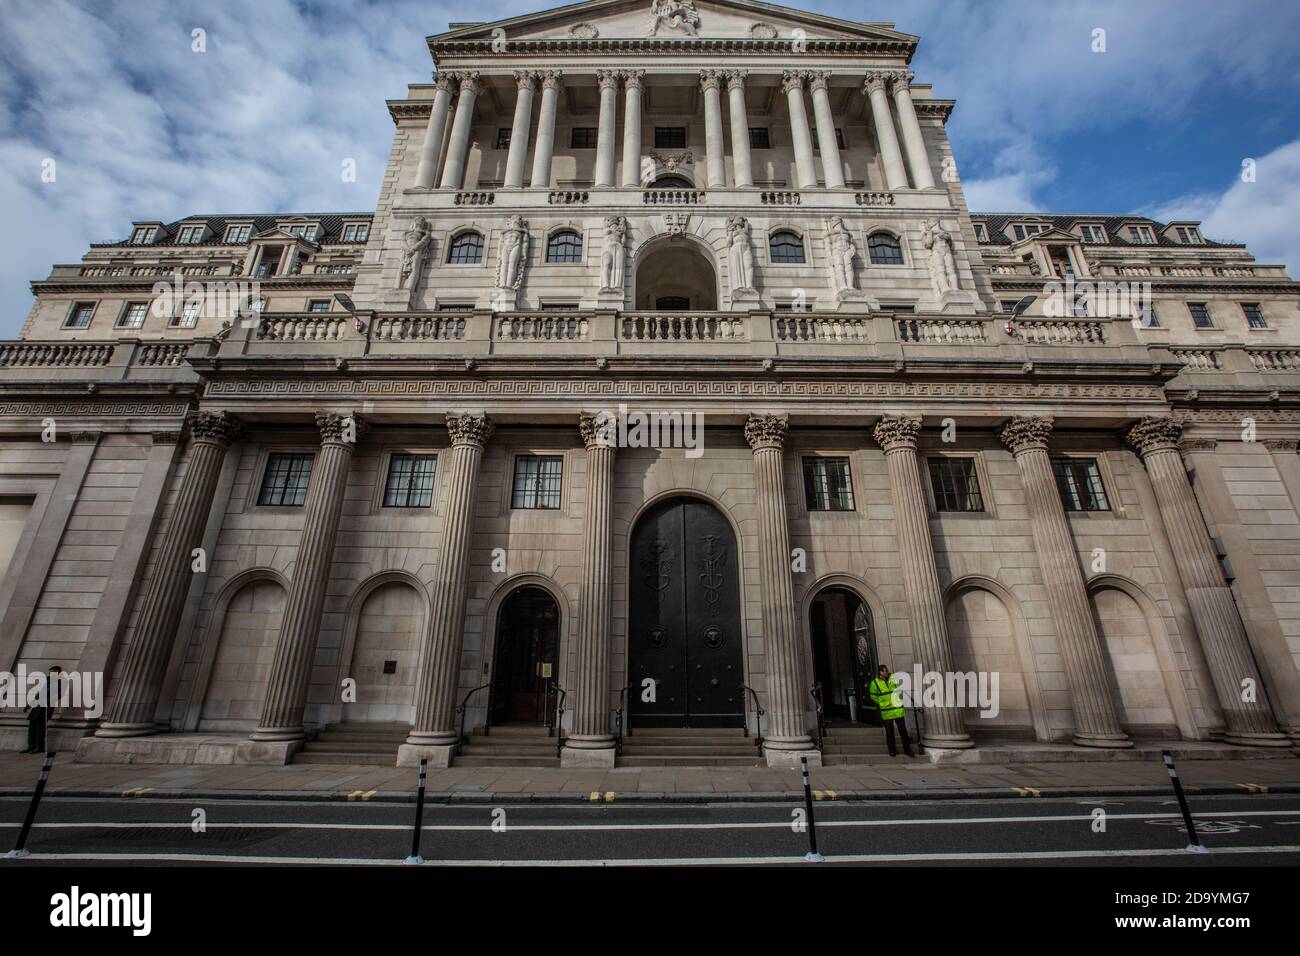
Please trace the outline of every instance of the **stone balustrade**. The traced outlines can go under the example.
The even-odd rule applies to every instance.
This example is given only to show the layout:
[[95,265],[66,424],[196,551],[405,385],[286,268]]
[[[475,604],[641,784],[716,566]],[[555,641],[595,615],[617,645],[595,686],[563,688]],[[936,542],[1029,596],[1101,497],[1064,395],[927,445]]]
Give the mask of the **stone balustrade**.
[[548,203],[555,205],[563,205],[586,204],[589,200],[589,192],[585,190],[556,190],[548,193]]
[[454,197],[454,204],[458,206],[473,206],[494,205],[496,200],[496,192],[486,191],[469,191],[465,192],[457,192]]
[[590,321],[588,317],[561,313],[542,313],[501,314],[493,320],[494,338],[500,341],[514,342],[525,341],[544,341],[571,342],[587,340],[590,334]]
[[986,344],[989,339],[986,329],[986,321],[981,319],[929,318],[907,316],[897,318],[894,324],[899,342],[911,343],[957,345]]
[[1300,371],[1300,349],[1252,349],[1246,351],[1251,363],[1255,369],[1261,372],[1281,372]]
[[780,342],[866,343],[871,341],[872,320],[860,317],[829,317],[803,315],[776,314],[773,318],[773,335]]
[[260,340],[319,342],[324,341],[337,341],[345,337],[351,321],[347,315],[325,313],[287,314],[270,313],[263,316],[257,328],[256,338]]
[[873,191],[869,192],[859,192],[855,194],[855,200],[858,205],[869,206],[894,206],[896,201],[894,193],[890,192]]
[[116,347],[112,342],[92,343],[11,342],[0,345],[0,368],[90,368],[108,366],[113,356]]
[[1089,320],[1074,320],[1026,319],[1022,317],[1015,322],[1015,332],[1026,345],[1088,345],[1105,344],[1105,322]]
[[760,192],[760,202],[764,205],[800,205],[802,201],[800,192],[789,190],[774,190]]
[[465,337],[467,314],[451,313],[449,314],[393,316],[379,316],[374,320],[372,338],[376,341],[398,342],[417,341],[459,341]]
[[747,339],[748,317],[729,313],[670,314],[657,312],[624,314],[619,321],[619,337],[625,341],[719,341],[723,340],[742,341]]
[[667,189],[657,188],[644,190],[642,194],[642,203],[648,205],[698,205],[705,201],[705,190],[689,189]]
[[1221,351],[1216,349],[1194,348],[1190,349],[1176,348],[1170,348],[1171,354],[1189,370],[1196,371],[1219,371],[1223,369]]

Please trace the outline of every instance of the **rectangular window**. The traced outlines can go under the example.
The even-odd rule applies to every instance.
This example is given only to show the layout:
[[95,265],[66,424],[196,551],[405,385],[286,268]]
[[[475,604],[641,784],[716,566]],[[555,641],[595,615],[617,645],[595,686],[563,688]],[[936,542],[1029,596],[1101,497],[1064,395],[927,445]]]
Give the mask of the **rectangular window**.
[[1194,227],[1177,227],[1176,232],[1180,241],[1184,243],[1199,243],[1202,241],[1198,230]]
[[521,455],[516,458],[512,494],[512,509],[558,509],[560,505],[562,474],[562,457],[556,456]]
[[850,511],[854,509],[849,462],[848,458],[816,457],[803,458],[803,464],[807,510],[812,511]]
[[431,505],[436,463],[436,455],[393,454],[390,460],[383,505],[385,507],[426,508]]
[[368,224],[364,223],[349,223],[343,227],[342,240],[345,242],[365,242],[368,238]]
[[277,246],[264,246],[261,252],[259,261],[254,273],[254,277],[258,278],[275,276],[278,271],[280,262],[283,252],[283,247]]
[[1206,303],[1188,303],[1188,307],[1194,323],[1194,326],[1199,329],[1206,329],[1214,327],[1213,322]]
[[[846,149],[842,128],[836,128],[835,131],[837,146],[842,150]],[[814,127],[810,130],[812,138],[814,151],[820,152],[820,148],[817,130]]]
[[319,299],[317,300],[310,300],[308,304],[308,312],[313,313],[328,313],[330,310],[330,300],[326,299]]
[[225,242],[231,244],[242,244],[248,242],[251,234],[251,225],[232,225],[227,228],[225,236]]
[[496,138],[495,149],[500,150],[506,150],[510,147],[511,132],[511,128],[498,128],[498,132]]
[[201,226],[186,226],[181,229],[179,234],[178,241],[179,244],[198,244],[201,240],[206,228]]
[[560,312],[575,311],[579,308],[577,303],[541,303],[541,311]]
[[309,453],[272,453],[268,459],[258,499],[258,505],[281,506],[302,506],[305,502],[310,476],[313,455]]
[[986,225],[983,223],[974,223],[974,230],[977,241],[982,243],[988,241]]
[[1135,243],[1142,244],[1154,244],[1155,241],[1153,231],[1147,226],[1129,226],[1129,232],[1130,240]]
[[1104,227],[1092,225],[1082,225],[1081,230],[1083,241],[1087,243],[1106,243],[1106,236]]
[[1096,459],[1054,458],[1052,464],[1062,502],[1067,511],[1080,512],[1092,512],[1109,510],[1106,496]]
[[148,314],[148,303],[140,302],[127,303],[117,324],[119,328],[139,329],[143,326]]
[[1000,300],[1001,311],[1005,314],[1010,314],[1014,313],[1018,300]]
[[1241,308],[1247,320],[1249,329],[1267,329],[1268,325],[1263,315],[1261,306],[1257,303],[1242,303]]
[[929,459],[930,478],[937,511],[945,512],[983,512],[984,508],[978,481],[975,459],[962,457],[940,457]]
[[574,127],[571,129],[570,148],[575,149],[594,149],[597,145],[597,128],[591,127]]
[[770,140],[769,129],[765,127],[756,128],[752,127],[749,129],[750,149],[770,149]]
[[64,326],[68,328],[85,328],[89,326],[95,310],[95,303],[78,302],[73,304],[65,321]]
[[309,241],[314,241],[316,237],[318,228],[317,224],[296,224],[285,227],[285,231],[292,235],[303,238]]
[[1037,235],[1044,231],[1046,227],[1042,224],[1029,224],[1016,224],[1012,227],[1017,240],[1021,240],[1031,235]]
[[156,227],[137,227],[133,232],[131,240],[131,244],[153,244],[156,234]]
[[686,127],[656,127],[654,132],[655,148],[664,149],[685,148],[687,144]]
[[1160,320],[1153,302],[1135,302],[1133,304],[1134,317],[1140,327],[1149,328],[1160,328]]
[[193,328],[197,325],[201,311],[202,302],[197,299],[184,301],[178,315],[173,318],[172,325],[176,327],[187,328]]
[[443,312],[447,312],[468,313],[474,310],[473,304],[467,303],[439,303],[434,311]]

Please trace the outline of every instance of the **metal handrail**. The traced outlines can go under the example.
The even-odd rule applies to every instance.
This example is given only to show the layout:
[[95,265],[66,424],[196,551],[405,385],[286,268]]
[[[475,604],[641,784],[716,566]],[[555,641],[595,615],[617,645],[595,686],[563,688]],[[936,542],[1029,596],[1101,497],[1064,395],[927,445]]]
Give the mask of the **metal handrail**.
[[[623,741],[625,734],[624,723],[627,693],[632,685],[629,683],[620,690],[619,706],[615,712],[616,734],[616,756],[621,756],[623,751]],[[626,728],[626,735],[631,736],[630,718]]]
[[[457,756],[467,741],[465,730],[465,722],[468,702],[477,692],[490,687],[490,683],[479,686],[468,692],[461,702],[457,706],[455,711],[459,718],[459,732],[457,742]],[[486,720],[490,722],[490,711]]]
[[[740,686],[743,691],[747,691],[752,697],[754,710],[756,714],[756,747],[761,751],[763,743],[762,726],[762,718],[765,713],[760,704],[756,691],[752,688],[742,683]],[[748,738],[748,727],[746,720],[744,728],[744,735]]]
[[555,723],[556,729],[556,754],[557,758],[561,756],[564,738],[563,735],[563,724],[564,702],[567,695],[565,690],[556,683],[553,685],[557,694],[557,702]]
[[814,700],[816,705],[818,749],[823,749],[824,745],[825,727],[825,711],[822,694],[823,685],[819,682],[813,684],[810,689],[810,693]]

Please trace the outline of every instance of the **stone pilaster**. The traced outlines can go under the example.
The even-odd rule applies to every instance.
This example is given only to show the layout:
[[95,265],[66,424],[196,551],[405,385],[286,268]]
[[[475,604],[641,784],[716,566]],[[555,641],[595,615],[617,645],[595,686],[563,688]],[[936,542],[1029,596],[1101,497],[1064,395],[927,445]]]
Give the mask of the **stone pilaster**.
[[486,415],[448,415],[447,426],[452,445],[446,456],[446,511],[440,556],[431,596],[431,613],[421,649],[415,700],[415,722],[405,744],[399,749],[399,765],[417,765],[421,756],[428,757],[432,766],[448,766],[459,733],[455,717],[457,679],[462,642],[474,509],[474,492],[484,449],[495,428]]
[[611,518],[615,447],[614,422],[610,419],[582,415],[579,426],[587,452],[587,495],[584,526],[584,542],[580,590],[574,692],[573,727],[561,756],[562,766],[609,767],[614,766],[615,740],[610,732],[609,653],[612,613],[611,564]]
[[791,558],[784,487],[783,447],[788,430],[787,416],[751,415],[744,428],[745,438],[752,448],[755,474],[762,615],[767,682],[767,731],[763,744],[769,766],[797,766],[800,755],[807,755],[812,763],[820,763],[820,754],[815,752],[805,724],[808,688],[801,687],[798,644],[798,628],[794,606],[790,562]]
[[1103,645],[1096,630],[1072,535],[1054,476],[1047,446],[1053,419],[1028,417],[1011,419],[1001,430],[1001,439],[1015,456],[1025,496],[1035,545],[1070,690],[1075,723],[1074,743],[1082,746],[1114,748],[1131,747],[1131,742],[1120,726],[1109,687]]
[[200,412],[189,425],[192,444],[189,462],[148,588],[132,644],[127,649],[116,678],[116,690],[112,706],[96,734],[101,737],[129,737],[154,733],[161,685],[192,576],[192,552],[201,542],[211,502],[228,447],[242,434],[239,421],[225,414]]
[[[953,669],[947,632],[942,592],[939,584],[917,457],[917,438],[921,429],[920,418],[883,418],[874,428],[873,435],[884,451],[888,468],[903,582],[908,606],[915,658],[924,671],[948,675]],[[962,710],[950,702],[945,706],[925,708],[924,744],[928,748],[965,749],[974,745],[965,729]],[[921,688],[916,687],[912,694],[919,695]]]
[[249,738],[256,741],[295,741],[305,737],[303,716],[329,572],[333,559],[335,537],[353,452],[365,425],[356,415],[317,412],[316,421],[321,437],[321,446],[313,467],[303,515],[303,527],[286,602],[259,725]]
[[[1179,449],[1182,425],[1170,418],[1145,418],[1127,431],[1127,439],[1138,451],[1150,476],[1164,529],[1168,537],[1226,724],[1225,739],[1234,744],[1289,747],[1291,741],[1277,729],[1238,608],[1221,572],[1217,556],[1197,504]],[[1252,699],[1242,700],[1248,686],[1253,689]]]

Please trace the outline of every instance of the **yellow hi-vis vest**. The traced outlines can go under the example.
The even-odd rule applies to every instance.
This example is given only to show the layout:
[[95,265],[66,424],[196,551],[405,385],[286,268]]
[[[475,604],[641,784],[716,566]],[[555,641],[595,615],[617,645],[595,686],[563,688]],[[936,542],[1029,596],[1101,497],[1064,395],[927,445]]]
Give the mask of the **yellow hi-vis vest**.
[[904,717],[905,711],[901,704],[901,696],[895,697],[900,685],[896,677],[892,674],[887,682],[878,676],[871,681],[867,691],[879,710],[881,718],[886,720]]

